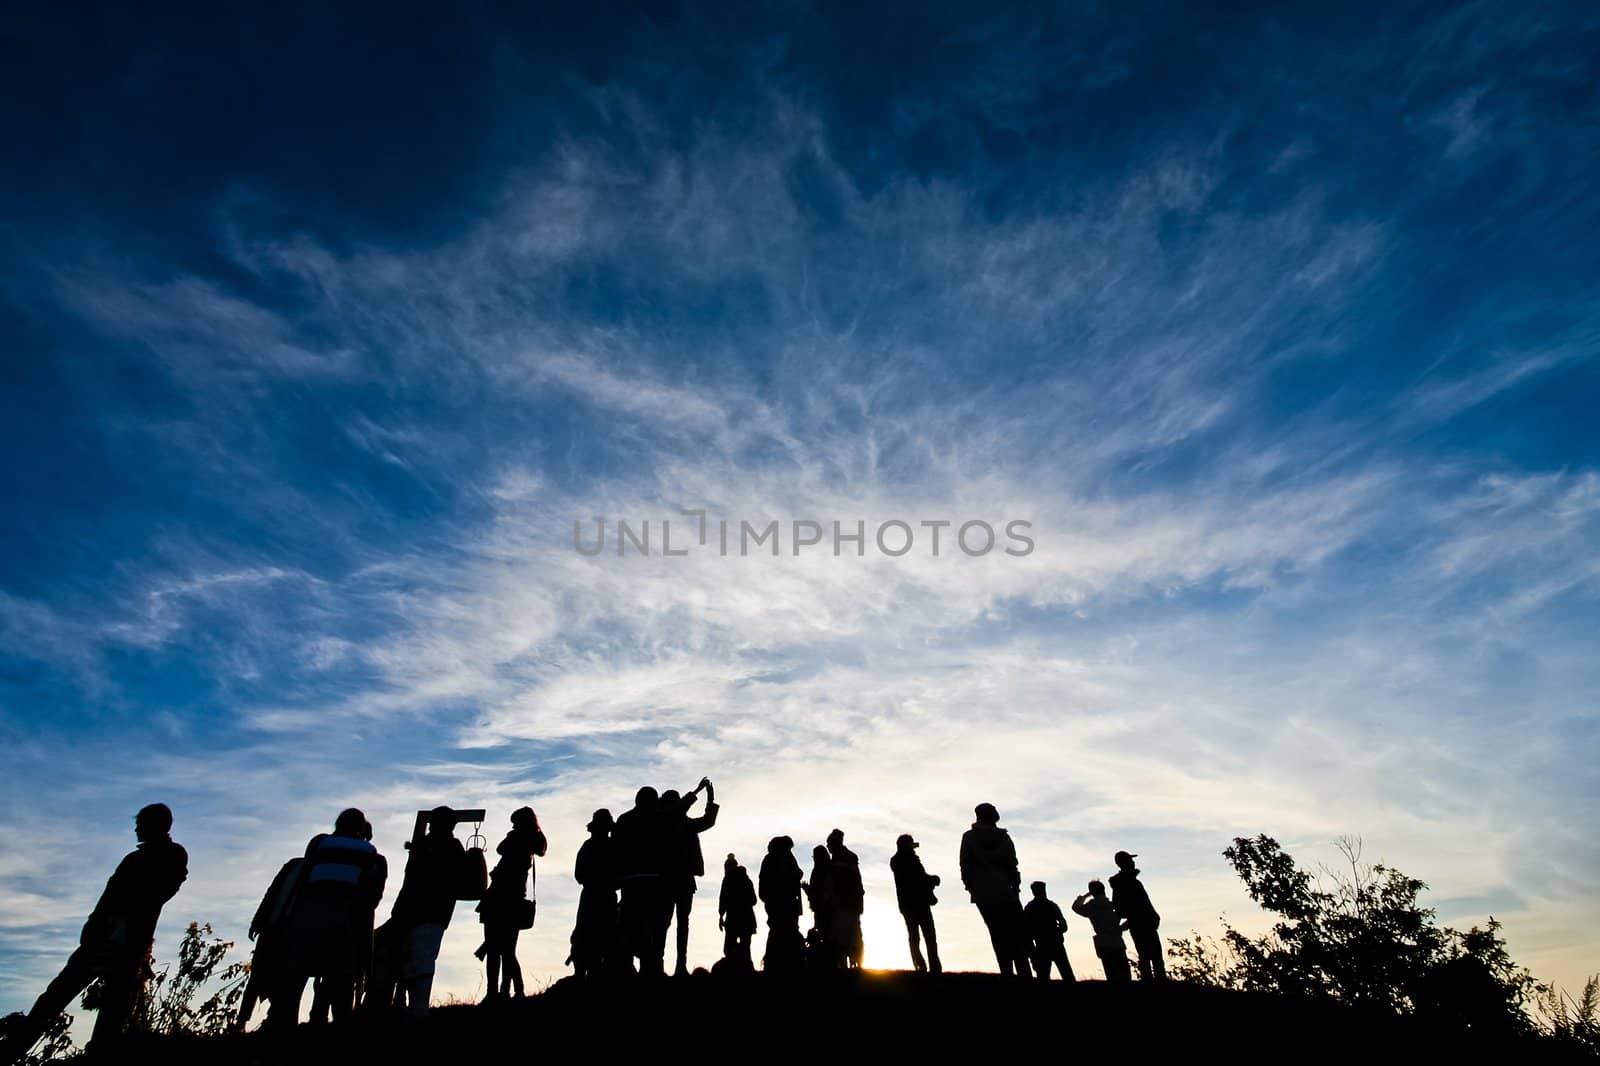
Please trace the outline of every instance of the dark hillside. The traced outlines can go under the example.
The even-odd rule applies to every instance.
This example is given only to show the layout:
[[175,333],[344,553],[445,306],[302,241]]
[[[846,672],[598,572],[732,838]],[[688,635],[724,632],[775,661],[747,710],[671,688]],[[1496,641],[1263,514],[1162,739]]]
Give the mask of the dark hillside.
[[495,1064],[552,1057],[567,1061],[614,1062],[637,1056],[653,1061],[845,1061],[909,1054],[934,1063],[970,1057],[1271,1063],[1504,1061],[1513,1063],[1587,1061],[1540,1042],[1498,1044],[1467,1033],[1442,1033],[1410,1020],[1377,1016],[1325,1004],[1302,1004],[1272,996],[1173,983],[1114,987],[1099,981],[1043,985],[982,974],[867,973],[784,979],[758,975],[742,980],[705,975],[656,983],[586,984],[568,978],[538,996],[507,1005],[438,1007],[427,1020],[369,1014],[345,1026],[305,1026],[279,1037],[252,1034],[224,1038],[140,1041],[128,1049],[130,1061],[209,1066],[279,1063],[310,1066],[380,1063]]

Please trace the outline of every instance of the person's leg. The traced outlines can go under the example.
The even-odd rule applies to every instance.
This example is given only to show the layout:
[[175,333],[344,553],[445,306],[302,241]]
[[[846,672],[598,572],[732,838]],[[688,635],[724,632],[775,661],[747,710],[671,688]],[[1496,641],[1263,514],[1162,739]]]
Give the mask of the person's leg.
[[321,999],[333,1022],[341,1022],[350,1018],[354,1012],[355,977],[347,974],[325,977],[321,980],[320,987]]
[[938,950],[936,928],[930,911],[925,911],[922,917],[922,932],[926,945],[930,971],[935,974],[942,974],[942,965]]
[[1045,949],[1036,946],[1031,957],[1035,975],[1042,981],[1049,982],[1051,959]]
[[496,924],[486,924],[484,928],[484,939],[486,975],[487,985],[486,1000],[494,1000],[500,993],[500,984],[502,957],[501,935]]
[[255,1006],[260,997],[259,993],[260,985],[255,970],[251,971],[241,996],[240,1005],[235,1018],[234,1027],[235,1031],[244,1031],[254,1011]]
[[1163,954],[1163,947],[1156,926],[1140,926],[1129,929],[1138,957],[1138,967],[1141,980],[1165,980],[1166,976]]
[[926,972],[927,964],[922,954],[920,946],[920,915],[905,913],[903,917],[906,927],[910,954],[915,972]]
[[140,958],[122,958],[111,963],[101,977],[100,1003],[89,1046],[101,1051],[121,1038],[134,1010],[143,987],[144,975],[144,960]]
[[1055,946],[1054,951],[1054,962],[1061,975],[1062,981],[1070,983],[1075,982],[1075,977],[1063,943]]
[[520,930],[514,925],[507,930],[502,962],[504,970],[502,994],[514,993],[517,998],[524,998],[525,988],[520,964],[516,953]]
[[992,901],[985,901],[977,904],[989,935],[1000,973],[1010,975],[1013,971],[1013,959],[1012,946],[1009,941],[1009,932],[1003,905]]
[[689,932],[689,920],[694,900],[695,882],[693,878],[688,878],[685,885],[677,886],[675,893],[676,931],[676,958],[675,973],[682,975],[687,973],[686,963]]
[[96,977],[95,968],[90,950],[80,946],[72,953],[60,972],[39,996],[25,1018],[19,1021],[9,1036],[14,1043],[7,1044],[8,1058],[13,1052],[19,1058],[30,1049],[45,1033],[51,1024]]
[[300,1006],[306,982],[310,979],[307,975],[282,975],[267,991],[269,1001],[268,1012],[261,1028],[268,1030],[281,1030],[293,1028],[299,1021]]

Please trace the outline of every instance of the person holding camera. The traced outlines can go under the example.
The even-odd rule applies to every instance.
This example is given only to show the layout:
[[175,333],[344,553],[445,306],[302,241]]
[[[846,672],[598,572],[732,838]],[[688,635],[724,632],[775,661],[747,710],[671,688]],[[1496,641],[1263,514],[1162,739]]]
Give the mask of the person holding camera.
[[[938,902],[933,891],[941,882],[941,877],[927,873],[916,851],[919,845],[910,834],[901,834],[897,840],[897,849],[890,862],[894,880],[898,907],[906,925],[911,957],[916,971],[938,974],[942,971],[931,907]],[[928,958],[924,959],[919,940],[926,940]]]

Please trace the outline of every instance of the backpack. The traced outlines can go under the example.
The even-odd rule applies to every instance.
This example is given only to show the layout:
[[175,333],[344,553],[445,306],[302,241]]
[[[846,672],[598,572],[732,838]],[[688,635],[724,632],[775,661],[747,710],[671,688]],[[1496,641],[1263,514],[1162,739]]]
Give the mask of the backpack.
[[456,899],[465,901],[480,900],[484,897],[489,882],[485,848],[488,841],[475,831],[468,841],[468,846],[463,854]]

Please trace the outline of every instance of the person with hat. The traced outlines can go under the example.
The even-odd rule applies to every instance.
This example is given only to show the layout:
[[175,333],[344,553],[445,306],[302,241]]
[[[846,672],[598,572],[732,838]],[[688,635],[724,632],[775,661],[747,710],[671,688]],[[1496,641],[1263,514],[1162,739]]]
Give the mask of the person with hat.
[[1029,952],[1020,899],[1020,874],[1014,845],[1006,831],[998,826],[999,813],[991,803],[981,803],[974,808],[975,821],[962,837],[960,849],[960,867],[963,883],[986,923],[1001,974],[1030,977]]
[[618,873],[613,836],[614,820],[609,808],[596,809],[586,827],[589,837],[579,849],[573,874],[581,887],[575,924],[571,937],[571,951],[567,960],[574,966],[575,975],[581,977],[599,976],[618,962],[618,914],[617,901]]
[[499,859],[491,872],[488,889],[476,908],[484,928],[484,939],[477,956],[486,962],[487,986],[486,1001],[507,1000],[513,993],[519,1000],[526,995],[522,974],[516,955],[516,945],[521,930],[532,928],[536,904],[530,892],[534,869],[533,858],[546,855],[547,840],[531,807],[523,806],[511,814],[511,829],[496,849]]
[[10,1064],[21,1060],[55,1020],[87,986],[98,979],[101,987],[97,1016],[89,1047],[102,1052],[119,1038],[133,1010],[147,974],[154,933],[163,905],[177,893],[187,876],[187,852],[171,838],[172,814],[166,804],[154,803],[139,810],[135,817],[136,849],[121,859],[81,931],[79,945],[27,1015],[10,1017],[0,1049],[0,1062]]
[[[937,901],[933,891],[941,882],[940,876],[928,874],[916,851],[920,844],[909,834],[902,834],[897,838],[896,851],[890,861],[896,892],[897,904],[906,925],[911,957],[916,971],[938,974],[942,972],[931,908]],[[919,940],[926,940],[928,959],[924,959]]]
[[1119,872],[1109,878],[1112,902],[1122,919],[1122,928],[1128,932],[1137,953],[1138,968],[1141,980],[1166,980],[1163,947],[1158,932],[1160,919],[1139,876],[1140,872],[1133,861],[1138,855],[1119,850],[1113,857]]
[[753,971],[752,940],[757,928],[755,909],[757,902],[756,890],[745,867],[739,864],[735,855],[729,852],[724,863],[724,875],[719,892],[719,928],[724,932],[724,958],[726,967],[741,972]]

